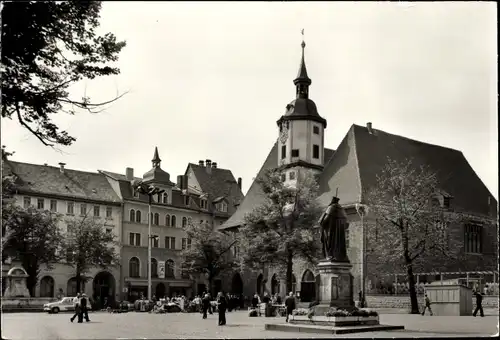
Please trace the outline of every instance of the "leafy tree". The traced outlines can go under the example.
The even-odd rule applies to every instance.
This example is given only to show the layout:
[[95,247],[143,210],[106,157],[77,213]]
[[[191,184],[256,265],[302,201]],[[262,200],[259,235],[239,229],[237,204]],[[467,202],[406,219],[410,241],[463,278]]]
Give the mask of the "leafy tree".
[[187,246],[181,253],[183,263],[183,267],[186,272],[192,274],[198,274],[206,275],[209,283],[209,292],[213,293],[213,280],[218,276],[232,270],[237,267],[237,263],[230,257],[228,251],[236,244],[237,240],[225,233],[212,229],[211,225],[207,223],[199,224],[188,224],[184,229],[190,242]]
[[292,291],[293,260],[300,259],[315,265],[320,253],[320,241],[315,227],[322,212],[321,206],[317,203],[318,191],[318,185],[313,174],[309,172],[299,173],[296,185],[292,186],[286,185],[282,180],[282,171],[278,169],[272,169],[265,172],[263,176],[256,179],[264,194],[265,198],[264,202],[250,213],[245,216],[245,226],[240,229],[241,239],[241,262],[243,266],[247,266],[252,269],[259,269],[264,264],[283,269],[286,274],[287,291]]
[[70,145],[76,140],[65,131],[61,131],[53,121],[53,115],[62,112],[74,114],[76,108],[88,110],[91,114],[104,105],[108,104],[120,97],[104,103],[92,103],[88,97],[83,97],[80,101],[70,97],[68,90],[72,84],[85,78],[92,79],[103,76],[119,74],[119,69],[108,64],[118,61],[118,55],[126,42],[118,42],[113,34],[108,33],[100,37],[95,31],[99,26],[100,1],[11,1],[2,3],[2,77],[1,81],[2,95],[2,117],[10,118],[15,117],[21,125],[32,133],[45,145]]
[[419,312],[414,273],[416,268],[436,269],[451,259],[457,260],[459,256],[456,250],[461,248],[458,243],[451,244],[448,231],[450,225],[460,222],[461,218],[460,214],[447,212],[437,201],[440,193],[439,184],[436,173],[426,166],[415,166],[411,160],[400,162],[388,158],[387,162],[377,177],[377,185],[366,193],[366,203],[377,219],[377,224],[367,230],[369,256],[372,260],[370,264],[374,270],[383,272],[388,268],[395,270],[402,269],[406,271],[409,288],[412,315]]
[[20,261],[29,276],[27,279],[27,287],[31,295],[34,296],[36,284],[37,284],[41,265],[44,264],[50,269],[60,260],[59,249],[63,241],[63,237],[58,227],[59,217],[47,211],[43,211],[30,207],[26,210],[18,206],[12,204],[7,207],[2,207],[2,221],[3,225],[6,229],[6,233],[2,239],[2,261],[9,257]]
[[67,221],[67,225],[68,231],[64,247],[66,258],[66,263],[75,269],[76,287],[77,291],[80,291],[83,283],[87,281],[86,273],[93,267],[98,267],[105,269],[118,264],[119,259],[115,249],[116,242],[114,233],[108,233],[105,229],[104,223],[94,217],[85,216],[84,218],[78,219],[71,219]]

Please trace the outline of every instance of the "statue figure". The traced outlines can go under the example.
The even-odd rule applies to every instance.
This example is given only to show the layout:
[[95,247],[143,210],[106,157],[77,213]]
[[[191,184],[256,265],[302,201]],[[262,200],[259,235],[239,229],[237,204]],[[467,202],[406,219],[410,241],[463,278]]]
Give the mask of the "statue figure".
[[350,262],[347,256],[345,231],[348,225],[344,210],[339,204],[339,197],[334,196],[330,204],[320,218],[319,223],[321,227],[321,238],[323,255],[325,259],[336,262]]

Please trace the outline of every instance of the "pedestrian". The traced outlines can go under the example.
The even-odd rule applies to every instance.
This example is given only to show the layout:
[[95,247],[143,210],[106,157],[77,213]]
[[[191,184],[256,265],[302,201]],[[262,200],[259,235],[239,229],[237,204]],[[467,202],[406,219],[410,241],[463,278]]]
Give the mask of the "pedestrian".
[[482,305],[482,301],[483,297],[480,291],[479,290],[475,292],[476,298],[476,308],[473,314],[474,317],[476,317],[478,310],[480,313],[481,317],[484,317],[484,314]]
[[74,299],[73,297],[73,305],[75,309],[75,313],[74,314],[70,319],[71,322],[73,322],[75,318],[79,316],[80,312],[80,297],[81,297],[80,293],[77,293],[77,295]]
[[252,307],[253,309],[257,309],[259,301],[259,298],[257,293],[256,292],[251,301]]
[[202,300],[202,319],[206,319],[207,317],[207,313],[209,306],[210,302],[209,295],[207,294],[205,294]]
[[290,292],[288,297],[285,299],[286,313],[286,322],[290,321],[289,320],[289,315],[291,315],[293,311],[296,307],[295,296],[294,298],[293,292]]
[[83,293],[80,300],[80,312],[78,318],[78,323],[82,323],[83,322],[83,318],[85,318],[86,322],[88,322],[90,321],[88,315],[88,309],[90,304],[88,300],[87,295],[84,293]]
[[208,305],[208,312],[211,316],[213,313],[213,309],[211,295],[210,293],[207,293],[208,297],[209,304]]
[[221,292],[218,293],[217,301],[219,318],[218,323],[221,326],[226,324],[226,319],[225,314],[227,306],[227,300],[223,293]]
[[280,295],[277,295],[276,299],[276,303],[279,305],[283,304],[282,303],[282,299]]
[[431,307],[431,303],[430,299],[426,293],[425,296],[425,305],[422,314],[423,317],[425,314],[426,309],[428,309],[430,313],[431,316],[433,316],[433,313]]

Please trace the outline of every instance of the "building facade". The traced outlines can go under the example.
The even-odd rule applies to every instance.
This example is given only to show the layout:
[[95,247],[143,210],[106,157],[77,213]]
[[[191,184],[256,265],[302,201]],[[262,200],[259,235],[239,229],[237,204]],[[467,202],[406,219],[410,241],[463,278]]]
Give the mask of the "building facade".
[[[465,277],[468,272],[488,271],[492,273],[496,271],[498,250],[497,237],[498,232],[497,215],[498,203],[471,167],[460,151],[414,140],[375,129],[370,122],[364,127],[353,124],[336,150],[324,148],[324,139],[327,123],[319,114],[315,103],[310,99],[309,88],[311,81],[307,74],[304,56],[304,41],[298,76],[294,81],[297,98],[286,106],[285,113],[278,121],[278,138],[268,155],[257,177],[261,176],[267,169],[279,167],[284,170],[282,180],[292,185],[302,170],[312,170],[318,174],[320,191],[319,202],[326,208],[334,195],[338,196],[348,216],[348,255],[352,264],[353,284],[355,295],[362,290],[369,291],[382,280],[381,274],[367,260],[366,246],[370,241],[365,230],[376,227],[376,216],[362,212],[359,207],[365,203],[364,194],[376,185],[376,176],[387,162],[387,157],[397,160],[412,159],[415,166],[426,165],[437,173],[442,192],[438,203],[451,213],[456,212],[467,216],[464,224],[449,226],[450,242],[455,242],[461,260],[447,262],[440,273],[423,270],[416,275],[426,280],[433,280],[454,273]],[[234,278],[243,277],[245,295],[250,296],[257,292],[261,294],[265,292],[285,294],[285,280],[275,268],[264,266],[261,272],[234,273]],[[314,266],[309,266],[296,259],[293,266],[293,286],[303,302],[318,300],[318,272]],[[259,185],[254,181],[237,210],[220,229],[235,232],[244,224],[244,216],[263,201],[264,195]],[[401,273],[388,270],[390,277]]]
[[[67,234],[69,221],[75,219],[92,218],[108,232],[114,234],[117,240],[121,238],[121,230],[122,204],[104,176],[98,173],[88,172],[66,169],[64,162],[57,167],[16,162],[4,159],[2,165],[3,175],[12,175],[15,179],[15,204],[25,208],[32,207],[42,210],[47,210],[62,217],[59,223],[59,228],[63,234]],[[42,264],[37,285],[34,292],[36,297],[76,296],[76,289],[75,268],[65,263],[56,263],[51,270]],[[91,268],[84,276],[88,279],[83,285],[81,291],[97,300],[117,298],[120,290],[120,267],[111,267],[104,270],[100,268]],[[2,276],[6,274],[11,267],[18,265],[16,259],[9,259],[2,265]],[[120,245],[115,248],[116,253],[120,254]],[[3,284],[2,293],[5,288]]]
[[241,190],[241,179],[237,182],[230,170],[218,168],[216,163],[200,161],[198,165],[189,164],[184,175],[177,176],[177,182],[170,181],[170,174],[161,168],[161,160],[156,148],[152,162],[152,169],[144,174],[142,178],[134,177],[134,170],[127,167],[125,175],[100,170],[122,201],[123,209],[121,218],[123,222],[121,242],[121,281],[123,297],[133,301],[142,295],[147,296],[148,282],[148,226],[149,198],[133,189],[137,183],[142,182],[164,190],[161,194],[152,197],[151,212],[151,231],[152,259],[151,263],[152,293],[158,297],[178,295],[190,296],[204,290],[207,284],[205,277],[188,275],[182,266],[180,252],[191,244],[183,228],[190,224],[209,223],[213,226],[220,225],[234,212],[235,206],[243,197]]

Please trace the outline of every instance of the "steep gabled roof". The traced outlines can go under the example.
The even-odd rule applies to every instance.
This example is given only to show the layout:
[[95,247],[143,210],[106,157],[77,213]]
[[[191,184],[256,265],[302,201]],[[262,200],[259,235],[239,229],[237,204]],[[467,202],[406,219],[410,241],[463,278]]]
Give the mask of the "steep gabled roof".
[[185,173],[186,175],[191,168],[200,186],[200,188],[204,193],[208,194],[211,200],[222,197],[225,197],[228,202],[228,214],[231,215],[236,211],[235,204],[240,203],[244,196],[235,178],[230,170],[221,168],[211,168],[208,172],[206,167],[191,163],[189,163]]
[[18,192],[29,194],[59,196],[70,199],[78,199],[119,203],[120,199],[111,186],[104,175],[97,173],[74,170],[65,168],[63,172],[57,167],[33,164],[11,161],[4,161],[2,165],[5,173],[12,173],[17,176],[16,184]]
[[[219,227],[219,229],[227,229],[242,225],[244,221],[245,214],[249,213],[262,202],[265,198],[260,186],[254,179],[246,195],[234,214],[224,224]],[[278,142],[275,142],[268,155],[263,165],[255,178],[262,176],[267,169],[271,169],[277,167],[278,151]],[[335,151],[330,149],[325,149],[325,158],[326,160],[331,158]]]

